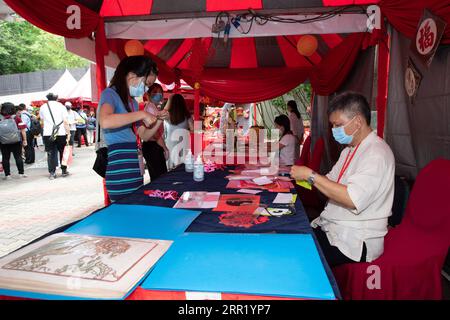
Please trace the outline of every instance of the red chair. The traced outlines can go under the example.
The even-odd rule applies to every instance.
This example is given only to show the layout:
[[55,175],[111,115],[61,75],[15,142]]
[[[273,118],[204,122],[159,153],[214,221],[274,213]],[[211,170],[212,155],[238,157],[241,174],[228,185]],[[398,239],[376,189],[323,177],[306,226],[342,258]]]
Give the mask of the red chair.
[[[450,244],[450,202],[448,198],[448,193],[450,189],[450,160],[439,159],[431,162],[419,173],[409,198],[404,218],[399,226],[390,230],[385,238],[384,253],[377,259],[370,263],[362,263],[348,264],[336,267],[333,271],[344,299],[387,299],[392,300],[405,299],[442,299],[441,272]],[[374,265],[380,269],[380,287],[370,289],[366,282],[374,283]]]
[[324,140],[321,136],[316,142],[313,149],[312,155],[309,162],[308,163],[309,168],[317,172],[319,172],[323,155],[325,148]]

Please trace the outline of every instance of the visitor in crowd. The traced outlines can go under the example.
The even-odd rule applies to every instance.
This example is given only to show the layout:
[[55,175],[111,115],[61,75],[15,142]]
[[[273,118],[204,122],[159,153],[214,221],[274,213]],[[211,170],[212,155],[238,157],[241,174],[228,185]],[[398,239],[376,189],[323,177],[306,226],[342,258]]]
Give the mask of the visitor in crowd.
[[2,157],[2,164],[5,176],[3,180],[12,180],[10,166],[10,157],[12,152],[15,159],[16,165],[18,169],[19,176],[23,178],[27,177],[24,172],[24,165],[22,157],[22,146],[27,147],[26,124],[21,119],[21,117],[16,115],[16,109],[13,103],[3,103],[0,111],[2,116],[0,128],[0,146]]
[[387,233],[388,220],[393,205],[394,191],[395,158],[391,150],[384,140],[376,135],[370,127],[371,111],[366,99],[362,94],[351,92],[344,92],[333,99],[328,110],[329,120],[333,127],[332,132],[334,139],[339,143],[346,146],[341,153],[338,160],[329,173],[323,176],[304,166],[293,166],[291,170],[291,177],[297,180],[306,180],[315,187],[329,199],[328,203],[318,218],[311,222],[315,233],[329,265],[333,267],[343,264],[357,262],[371,262],[380,256],[384,249],[384,237]]
[[31,128],[33,116],[26,108],[25,104],[19,104],[18,108],[18,112],[22,121],[26,126],[26,137],[27,143],[25,147],[24,145],[25,155],[25,164],[32,164],[35,162],[35,158],[34,139],[35,137],[33,133],[32,135]]
[[[147,102],[144,109],[146,111],[158,118],[151,131],[146,130],[145,135],[141,137],[143,141],[142,149],[144,158],[145,158],[151,181],[153,181],[163,174],[167,172],[167,168],[166,161],[169,157],[169,151],[164,140],[164,129],[163,120],[167,118],[168,114],[167,110],[162,110],[161,108],[163,100],[163,89],[161,85],[157,83],[152,83],[146,93]],[[156,77],[155,72],[150,73],[150,78]],[[147,79],[147,86],[151,81],[151,79]],[[155,132],[151,137],[150,132]]]
[[280,134],[279,147],[279,164],[281,165],[288,166],[293,165],[298,158],[300,154],[296,152],[298,143],[297,138],[293,134],[291,130],[290,123],[288,116],[284,115],[278,115],[274,120],[275,124],[275,128],[279,130]]
[[[44,104],[40,107],[40,117],[43,123],[43,141],[47,154],[48,170],[50,174],[49,179],[53,181],[56,177],[56,168],[58,165],[58,153],[59,155],[59,163],[62,160],[64,148],[70,142],[70,126],[68,120],[68,115],[66,107],[57,100],[58,96],[50,92],[47,96],[48,102]],[[66,166],[61,165],[62,172],[62,176],[65,177],[69,175],[69,173]]]
[[174,94],[169,99],[165,107],[165,108],[169,113],[169,117],[164,122],[165,139],[167,147],[170,151],[168,162],[169,169],[171,169],[182,163],[183,163],[186,152],[191,148],[190,143],[190,134],[194,129],[193,119],[187,108],[184,97],[180,94]]
[[156,122],[156,117],[145,111],[138,109],[138,104],[134,97],[142,97],[145,92],[145,82],[155,64],[148,56],[132,56],[123,59],[118,66],[108,88],[103,91],[99,103],[98,115],[101,128],[101,139],[106,142],[108,153],[108,163],[105,177],[107,190],[110,198],[113,202],[135,191],[143,185],[143,177],[141,173],[139,151],[140,140],[137,135],[142,135],[145,128],[142,124],[148,127]]
[[87,116],[83,108],[79,107],[77,110],[78,117],[77,120],[76,128],[77,134],[78,148],[80,148],[82,144],[82,142],[81,137],[85,138],[84,139],[85,146],[88,147],[89,145],[87,137]]
[[96,127],[96,119],[94,110],[92,110],[89,113],[88,117],[87,115],[87,144],[92,145],[90,144],[94,144],[94,134]]
[[[73,106],[71,102],[67,101],[65,104],[68,116],[68,121],[70,129],[70,134],[69,145],[73,147],[74,145],[74,141],[76,133],[76,125],[78,121],[79,116],[78,113],[73,110]],[[72,147],[72,155],[75,155],[74,151]]]

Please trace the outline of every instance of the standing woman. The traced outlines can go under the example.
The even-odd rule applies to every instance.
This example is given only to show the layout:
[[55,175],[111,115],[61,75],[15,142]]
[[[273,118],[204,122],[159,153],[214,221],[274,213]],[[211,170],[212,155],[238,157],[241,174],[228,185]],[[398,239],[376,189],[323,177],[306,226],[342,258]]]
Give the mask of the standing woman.
[[168,161],[169,151],[164,141],[164,129],[162,116],[167,115],[167,111],[161,109],[161,104],[163,100],[163,89],[161,85],[157,83],[153,83],[149,88],[147,92],[148,101],[144,110],[159,118],[153,126],[153,135],[151,136],[148,130],[145,131],[145,135],[141,136],[143,143],[142,147],[143,155],[146,161],[151,181],[153,181],[163,174],[167,172],[166,159]]
[[164,121],[164,129],[166,137],[166,145],[170,151],[169,162],[169,170],[182,163],[186,152],[190,147],[190,131],[193,131],[193,120],[186,106],[186,102],[181,94],[175,94],[170,97],[165,107],[165,108],[170,113],[168,119]]
[[89,144],[89,145],[94,144],[94,133],[96,126],[96,120],[95,113],[92,109],[87,117],[87,140]]
[[297,140],[296,148],[296,152],[299,156],[300,152],[300,146],[303,142],[304,131],[304,127],[302,118],[298,110],[297,103],[293,100],[291,100],[287,102],[288,116],[290,121],[290,125],[293,135],[296,136]]
[[275,121],[275,127],[280,130],[281,137],[279,143],[279,164],[285,166],[289,166],[293,165],[299,156],[296,152],[297,138],[293,134],[290,128],[290,123],[289,118],[285,115],[280,115],[275,118],[274,123]]
[[143,185],[143,177],[141,173],[138,152],[140,141],[136,134],[142,121],[145,125],[149,126],[155,122],[156,118],[147,112],[138,110],[138,103],[134,98],[144,95],[145,89],[145,81],[155,63],[147,56],[131,56],[122,60],[118,66],[108,88],[103,91],[99,104],[99,119],[103,138],[108,148],[108,164],[105,177],[107,190],[111,201],[115,201],[135,191]]

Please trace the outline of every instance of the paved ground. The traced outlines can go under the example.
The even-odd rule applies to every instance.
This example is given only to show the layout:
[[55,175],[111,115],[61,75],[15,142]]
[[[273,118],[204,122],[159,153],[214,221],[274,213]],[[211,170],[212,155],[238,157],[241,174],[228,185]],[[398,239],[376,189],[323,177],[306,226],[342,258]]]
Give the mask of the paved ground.
[[17,249],[39,237],[61,226],[80,219],[97,209],[103,206],[103,196],[102,179],[91,169],[95,159],[94,147],[75,148],[75,155],[73,163],[69,170],[71,175],[65,178],[61,177],[61,170],[58,168],[58,178],[52,181],[48,179],[46,155],[43,151],[43,146],[40,146],[40,151],[36,150],[36,163],[32,165],[26,165],[25,172],[28,178],[18,178],[14,158],[11,162],[13,180],[3,181],[4,173],[0,172],[0,257],[5,255]]

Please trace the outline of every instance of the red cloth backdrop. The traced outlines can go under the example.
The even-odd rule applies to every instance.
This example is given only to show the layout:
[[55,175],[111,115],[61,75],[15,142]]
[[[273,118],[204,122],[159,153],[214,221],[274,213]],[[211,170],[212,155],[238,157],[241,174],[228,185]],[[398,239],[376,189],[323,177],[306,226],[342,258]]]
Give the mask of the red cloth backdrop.
[[[209,97],[220,100],[235,103],[245,103],[266,100],[279,96],[294,88],[300,83],[304,82],[308,76],[304,69],[296,68],[270,68],[248,69],[224,69],[220,68],[216,69],[205,69],[201,77],[198,81],[201,86],[201,93]],[[195,82],[192,71],[183,71],[181,76],[189,85],[193,87]]]
[[310,79],[313,90],[317,94],[326,96],[331,94],[338,90],[352,68],[357,57],[361,49],[363,49],[364,40],[370,34],[360,33],[356,33],[350,35],[341,43],[330,51],[314,69],[310,75]]
[[[95,12],[89,9],[73,0],[5,0],[6,4],[22,17],[31,23],[40,28],[51,33],[70,38],[81,38],[90,36],[94,30],[96,30],[100,22],[100,16]],[[72,5],[77,5],[80,9],[81,28],[72,30],[67,27],[67,21],[71,14],[67,12],[67,8]]]
[[447,0],[442,0],[382,0],[379,4],[382,12],[393,26],[401,33],[410,38],[414,38],[418,23],[423,13],[424,8],[428,8],[436,15],[447,21],[447,26],[442,41],[443,44],[450,44],[450,6]]

